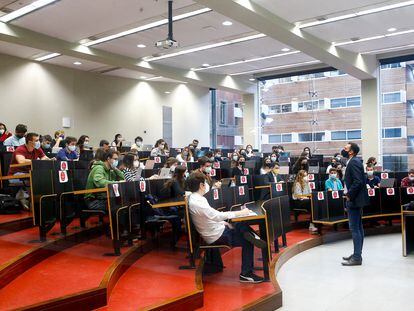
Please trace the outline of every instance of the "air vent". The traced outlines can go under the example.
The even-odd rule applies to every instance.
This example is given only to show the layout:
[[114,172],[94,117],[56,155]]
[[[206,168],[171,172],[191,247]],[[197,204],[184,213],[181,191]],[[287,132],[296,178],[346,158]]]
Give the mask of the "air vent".
[[206,31],[214,31],[218,29],[212,26],[206,26],[201,28],[203,29],[201,30]]
[[352,41],[356,41],[360,40],[360,37],[354,37],[349,39]]
[[111,68],[106,67],[104,68],[99,68],[92,71],[98,73],[103,74],[114,71],[122,68],[120,67],[109,67]]
[[323,21],[327,19],[326,17],[322,16],[318,17],[315,19],[318,21]]

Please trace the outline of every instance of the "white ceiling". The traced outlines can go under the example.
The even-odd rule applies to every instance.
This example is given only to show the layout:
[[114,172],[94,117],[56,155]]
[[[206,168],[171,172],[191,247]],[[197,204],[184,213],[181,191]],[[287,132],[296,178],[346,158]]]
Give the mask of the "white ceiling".
[[[99,38],[165,18],[167,10],[167,0],[61,0],[15,20],[11,24],[75,43],[92,36]],[[94,46],[95,48],[138,59],[148,56],[170,53],[241,37],[256,33],[251,27],[234,21],[232,26],[223,26],[222,22],[230,19],[216,12],[209,12],[174,23],[174,36],[181,46],[176,50],[164,52],[154,47],[155,42],[165,38],[167,34],[167,26],[162,26],[113,40]],[[394,27],[399,31],[410,29],[414,29],[414,5],[407,7],[307,28],[302,30],[329,42],[338,42],[347,41],[353,38],[362,38],[388,34],[387,29]],[[332,17],[403,1],[357,0],[290,0],[250,0],[290,22],[314,21],[321,17]],[[216,65],[282,53],[280,49],[288,47],[276,40],[267,37],[259,39],[160,60],[154,63],[185,69],[196,68],[205,63]],[[311,56],[300,53],[291,55],[235,65],[209,69],[204,72],[224,74],[253,70],[259,71],[266,68],[306,62],[314,60]],[[346,45],[342,47],[355,52],[363,52],[414,44],[414,34],[404,35]],[[87,71],[98,71],[107,65],[82,60],[82,66],[77,66],[72,63],[78,60],[64,55],[45,62]],[[0,42],[0,52],[30,59],[51,51],[43,51],[7,43]],[[180,14],[203,8],[191,0],[174,0],[174,15]],[[0,9],[13,10],[30,3],[34,0],[0,0]],[[119,68],[106,74],[138,79],[142,76],[150,77],[150,75]],[[147,48],[138,48],[136,44],[145,44]]]

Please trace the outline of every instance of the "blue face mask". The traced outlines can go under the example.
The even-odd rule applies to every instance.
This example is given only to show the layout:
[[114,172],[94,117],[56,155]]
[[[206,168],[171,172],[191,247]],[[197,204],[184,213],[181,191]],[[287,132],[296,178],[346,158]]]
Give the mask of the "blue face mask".
[[36,141],[34,147],[35,149],[39,149],[41,146],[41,145],[40,141]]
[[334,180],[337,178],[337,174],[330,174],[330,178]]
[[45,144],[44,147],[46,149],[50,149],[51,147],[51,145],[49,144]]
[[114,163],[113,161],[111,165],[113,169],[116,169],[118,165],[118,160],[114,160]]

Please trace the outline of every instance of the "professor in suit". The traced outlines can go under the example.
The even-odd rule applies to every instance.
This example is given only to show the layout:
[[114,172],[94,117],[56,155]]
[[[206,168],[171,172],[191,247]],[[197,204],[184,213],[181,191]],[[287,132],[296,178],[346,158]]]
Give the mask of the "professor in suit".
[[362,222],[363,207],[368,205],[369,201],[366,188],[364,168],[361,160],[356,157],[360,150],[359,146],[355,143],[349,142],[342,151],[342,156],[348,159],[344,178],[346,198],[346,206],[349,222],[349,226],[352,236],[354,248],[354,253],[348,257],[343,257],[342,265],[347,266],[356,266],[362,264],[362,252],[364,237],[364,232]]

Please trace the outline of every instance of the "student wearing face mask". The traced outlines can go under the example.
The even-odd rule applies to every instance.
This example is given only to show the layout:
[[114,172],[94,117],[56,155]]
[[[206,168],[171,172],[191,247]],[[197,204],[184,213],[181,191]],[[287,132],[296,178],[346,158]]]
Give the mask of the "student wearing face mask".
[[371,163],[370,165],[367,165],[366,170],[367,177],[366,182],[367,188],[379,188],[381,180],[380,177],[374,175],[374,167]]
[[142,151],[143,149],[143,138],[139,136],[137,136],[134,141],[134,143],[131,147],[131,151],[132,150]]
[[219,162],[223,161],[223,157],[222,153],[220,149],[216,149],[218,150],[215,150],[214,155],[214,160],[215,162]]
[[195,172],[190,175],[187,181],[188,190],[192,192],[188,200],[189,211],[191,220],[204,242],[210,245],[217,245],[224,244],[236,247],[242,247],[242,257],[241,272],[239,276],[240,282],[251,283],[262,283],[264,279],[254,274],[253,265],[254,267],[254,246],[261,248],[267,248],[266,242],[260,239],[248,225],[244,223],[236,223],[231,226],[225,221],[232,218],[242,216],[246,216],[251,212],[247,209],[243,209],[239,211],[223,212],[218,211],[211,207],[204,195],[210,189],[207,181],[205,175],[199,172]]
[[197,171],[204,174],[206,176],[206,180],[210,188],[219,188],[221,187],[221,183],[220,181],[214,182],[214,181],[210,175],[212,168],[212,162],[207,157],[203,156],[198,159],[199,168],[195,171]]
[[57,161],[58,160],[65,161],[71,161],[78,160],[79,156],[79,155],[76,151],[76,143],[77,141],[75,137],[72,137],[68,136],[65,141],[66,141],[66,145],[65,148],[61,149],[56,156]]
[[280,167],[278,163],[274,163],[270,164],[270,171],[265,175],[264,180],[265,184],[277,183],[284,182],[279,175],[279,171]]
[[249,158],[253,157],[254,156],[253,149],[252,145],[247,145],[246,148],[246,157]]
[[153,156],[165,156],[166,154],[166,142],[162,139],[158,139],[160,140],[157,140],[154,146],[154,147],[151,151],[150,155]]
[[49,157],[51,155],[52,151],[52,137],[49,135],[45,135],[40,137],[41,144],[41,148],[45,154]]
[[54,134],[54,139],[52,142],[52,147],[55,148],[64,148],[65,146],[65,142],[64,140],[65,136],[65,132],[62,130],[56,130]]
[[408,173],[408,176],[402,179],[401,183],[401,187],[404,188],[410,187],[414,187],[414,169],[410,169]]
[[327,168],[326,173],[329,174],[329,173],[332,168],[336,168],[338,163],[336,158],[334,158],[336,157],[332,158],[330,163]]
[[307,155],[309,159],[312,157],[310,147],[305,147],[303,150],[302,154]]
[[122,147],[123,138],[121,134],[116,134],[112,143],[111,144],[111,148],[114,150],[119,150],[121,149],[117,149]]
[[264,175],[270,172],[272,167],[272,163],[269,157],[266,157],[263,161],[262,167],[260,169],[260,175]]
[[7,129],[6,125],[4,123],[0,123],[0,145],[3,145],[4,141],[8,138],[12,136],[12,132],[11,134]]
[[210,162],[213,162],[211,163],[215,162],[215,158],[213,152],[211,151],[206,151],[204,155],[205,156],[208,158],[209,158]]
[[27,126],[22,124],[18,124],[15,129],[15,134],[9,137],[4,141],[3,145],[6,146],[12,146],[16,147],[24,145],[26,142],[25,137],[27,130]]
[[124,156],[123,161],[123,167],[122,172],[124,175],[125,180],[129,182],[134,181],[140,180],[140,176],[138,175],[140,166],[140,163],[137,155],[132,153],[128,153]]
[[325,182],[325,190],[330,191],[336,191],[343,190],[343,186],[341,181],[338,177],[337,171],[336,168],[331,168],[329,172],[329,177]]
[[272,163],[276,163],[278,160],[278,155],[277,153],[273,153],[270,155],[270,159]]
[[181,153],[176,156],[176,158],[180,163],[193,162],[194,162],[194,158],[192,153],[189,147],[184,147],[181,152]]
[[[294,210],[304,210],[309,211],[311,210],[310,199],[307,195],[311,195],[311,190],[309,185],[308,174],[306,170],[300,170],[296,175],[295,180],[293,184],[292,191],[292,198],[294,201]],[[309,229],[310,233],[315,234],[317,233],[317,229],[314,224],[310,221]]]
[[308,161],[308,160],[307,156],[302,154],[295,163],[292,170],[293,172],[293,174],[297,174],[299,171],[303,170],[307,172],[309,168]]
[[242,156],[238,157],[238,161],[235,161],[234,166],[232,169],[232,173],[231,175],[232,177],[236,176],[240,176],[244,175],[245,159],[245,157],[241,155]]
[[78,154],[86,150],[90,150],[92,149],[90,145],[90,141],[89,136],[85,135],[81,135],[78,140],[76,144],[76,150]]
[[237,165],[239,160],[239,154],[237,152],[233,152],[231,158],[232,164],[231,166],[233,167]]

